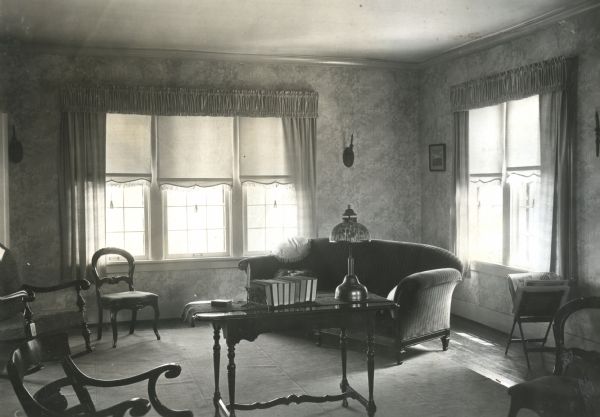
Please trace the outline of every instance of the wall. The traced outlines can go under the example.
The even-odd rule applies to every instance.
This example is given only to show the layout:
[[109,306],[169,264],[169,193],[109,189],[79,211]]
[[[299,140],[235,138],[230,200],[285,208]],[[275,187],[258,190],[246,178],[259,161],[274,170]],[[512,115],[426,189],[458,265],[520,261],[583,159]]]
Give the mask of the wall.
[[[576,169],[576,193],[577,245],[579,257],[579,288],[582,294],[600,294],[600,259],[597,255],[600,249],[600,213],[597,209],[600,201],[600,160],[594,155],[594,111],[600,108],[600,9],[566,20],[535,33],[473,54],[430,66],[423,72],[420,97],[420,119],[422,190],[422,236],[424,242],[449,248],[450,236],[450,210],[453,200],[452,169],[442,173],[429,173],[427,167],[427,146],[431,143],[447,143],[450,162],[453,158],[452,117],[449,98],[450,86],[469,80],[562,55],[579,57],[577,103],[578,111],[575,161]],[[457,288],[453,305],[456,312],[498,328],[509,330],[511,305],[504,276],[485,270],[477,271]],[[581,327],[589,329],[589,323]]]
[[[317,135],[317,195],[319,236],[326,236],[339,219],[347,204],[353,204],[361,222],[367,225],[375,238],[421,241],[421,197],[418,152],[418,75],[414,72],[377,69],[281,64],[238,63],[186,59],[109,56],[71,56],[33,52],[17,47],[6,48],[0,56],[0,109],[10,114],[24,147],[25,158],[21,164],[10,164],[10,211],[11,245],[16,254],[25,281],[40,284],[50,284],[59,281],[59,219],[57,195],[57,157],[60,113],[58,103],[59,88],[65,85],[111,85],[270,89],[308,89],[319,92],[319,115]],[[244,277],[231,263],[202,270],[199,263],[156,271],[152,265],[139,273],[140,288],[159,293],[163,316],[178,317],[183,303],[197,296],[201,298],[232,297],[243,293]],[[341,163],[341,153],[352,132],[355,133],[355,166],[349,169]]]

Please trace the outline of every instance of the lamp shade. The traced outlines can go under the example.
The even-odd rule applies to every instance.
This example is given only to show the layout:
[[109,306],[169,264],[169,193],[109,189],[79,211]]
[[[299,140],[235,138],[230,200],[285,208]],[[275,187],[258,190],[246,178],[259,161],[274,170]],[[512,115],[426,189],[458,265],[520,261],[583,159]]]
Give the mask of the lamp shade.
[[349,204],[348,207],[345,211],[342,217],[343,221],[335,226],[332,230],[330,236],[330,242],[346,242],[353,243],[365,241],[370,241],[370,234],[367,228],[363,225],[357,222],[357,215]]

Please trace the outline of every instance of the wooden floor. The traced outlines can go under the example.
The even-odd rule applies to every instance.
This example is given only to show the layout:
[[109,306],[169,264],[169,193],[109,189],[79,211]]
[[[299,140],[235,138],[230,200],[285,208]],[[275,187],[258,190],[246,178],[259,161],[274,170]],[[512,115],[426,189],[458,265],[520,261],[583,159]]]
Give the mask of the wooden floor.
[[[551,375],[554,364],[554,355],[547,353],[528,353],[532,368],[528,370],[521,344],[515,343],[511,344],[508,354],[504,354],[508,335],[475,322],[456,316],[452,316],[451,323],[451,337],[450,348],[444,353],[455,361],[474,371],[507,387],[523,381],[528,380],[544,375]],[[441,342],[436,339],[408,348],[405,356],[406,360],[432,350],[442,350]],[[392,338],[376,337],[377,349],[392,350]],[[323,342],[329,344],[337,343],[337,336],[333,334],[324,335]],[[357,350],[363,343],[353,345]],[[357,339],[362,339],[361,335],[355,335]]]

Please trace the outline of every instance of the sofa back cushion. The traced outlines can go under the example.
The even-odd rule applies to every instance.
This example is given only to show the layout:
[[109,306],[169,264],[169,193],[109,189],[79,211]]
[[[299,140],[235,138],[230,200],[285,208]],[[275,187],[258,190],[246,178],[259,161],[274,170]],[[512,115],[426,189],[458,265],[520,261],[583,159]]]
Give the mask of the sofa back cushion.
[[[385,297],[393,287],[398,284],[400,280],[414,273],[439,268],[452,268],[462,271],[462,264],[456,257],[447,250],[429,245],[415,243],[379,240],[353,244],[353,254],[355,261],[355,272],[361,282],[366,285],[369,291]],[[319,290],[333,290],[340,284],[347,271],[348,245],[343,243],[332,243],[326,238],[313,239],[310,255],[302,262],[304,267],[314,270],[319,279]]]

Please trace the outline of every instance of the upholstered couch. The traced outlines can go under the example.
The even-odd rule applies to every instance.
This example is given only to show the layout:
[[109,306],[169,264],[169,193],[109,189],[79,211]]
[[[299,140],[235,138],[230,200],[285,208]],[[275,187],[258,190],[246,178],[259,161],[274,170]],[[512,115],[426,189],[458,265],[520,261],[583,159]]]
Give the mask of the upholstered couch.
[[[397,308],[392,317],[382,318],[388,325],[384,324],[377,327],[386,329],[394,339],[399,362],[405,347],[433,338],[441,338],[443,350],[448,348],[450,332],[450,310],[453,291],[461,279],[463,266],[459,259],[447,250],[429,245],[415,243],[379,240],[354,244],[355,272],[370,293],[385,296],[397,303]],[[348,247],[341,243],[331,243],[326,237],[309,240],[307,250],[302,259],[289,262],[277,255],[256,256],[243,259],[239,263],[239,268],[248,274],[250,280],[271,278],[285,271],[309,271],[318,277],[318,291],[334,291],[347,272]]]

